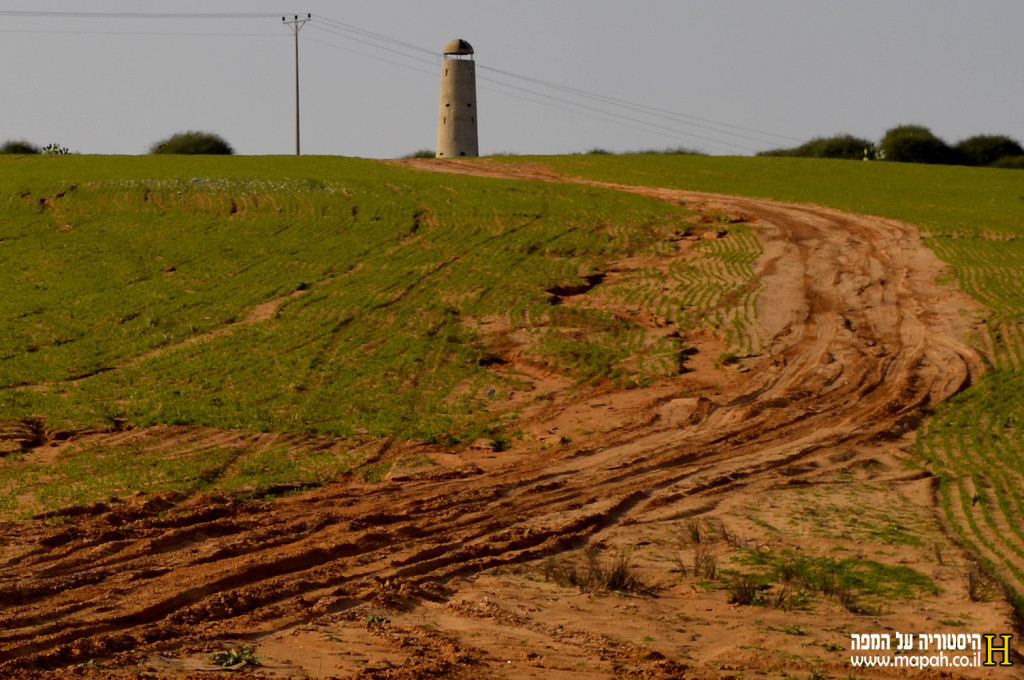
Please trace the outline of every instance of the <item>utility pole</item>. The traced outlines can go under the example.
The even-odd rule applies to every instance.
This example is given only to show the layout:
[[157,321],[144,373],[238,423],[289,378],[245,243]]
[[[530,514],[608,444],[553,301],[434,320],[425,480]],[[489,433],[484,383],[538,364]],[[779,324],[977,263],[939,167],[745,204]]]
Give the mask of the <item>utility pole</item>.
[[296,132],[295,136],[296,142],[296,156],[300,155],[301,151],[300,138],[300,113],[299,80],[299,45],[298,36],[301,29],[307,22],[311,20],[311,14],[307,14],[307,18],[301,18],[296,14],[292,20],[282,17],[283,24],[291,28],[295,37],[295,102]]

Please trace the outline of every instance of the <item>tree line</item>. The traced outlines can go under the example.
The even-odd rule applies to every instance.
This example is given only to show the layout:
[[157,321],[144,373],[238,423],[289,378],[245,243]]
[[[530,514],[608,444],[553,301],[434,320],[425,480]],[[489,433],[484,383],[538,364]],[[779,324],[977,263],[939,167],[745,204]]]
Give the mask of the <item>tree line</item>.
[[[758,156],[822,158],[864,160],[881,160],[901,162],[1011,168],[1024,168],[1024,149],[1019,142],[1005,135],[975,135],[950,146],[926,127],[918,125],[901,125],[888,130],[877,144],[869,140],[846,134],[815,138],[794,148],[785,148],[759,152]],[[218,135],[206,132],[190,131],[175,134],[152,145],[148,152],[152,154],[217,155],[230,155],[235,153],[231,145]],[[0,154],[66,154],[69,150],[58,143],[40,147],[23,140],[9,140],[0,146]],[[661,153],[697,153],[689,150],[676,149]],[[601,149],[594,149],[588,153],[609,153]],[[432,157],[434,152],[422,152]]]
[[1019,142],[1005,135],[976,135],[965,139],[954,145],[948,144],[925,127],[918,125],[902,125],[889,129],[877,144],[865,139],[846,134],[815,138],[797,147],[760,152],[759,156],[805,157],[865,160],[882,160],[899,162],[976,166],[983,167],[1024,168],[1024,149]]
[[[235,153],[230,144],[221,137],[213,133],[195,131],[179,132],[155,143],[149,149],[150,154],[210,155],[231,155]],[[40,147],[24,140],[8,140],[0,146],[0,154],[20,154],[24,155],[41,154],[65,154],[69,153],[68,149],[59,144],[50,144],[44,147]]]

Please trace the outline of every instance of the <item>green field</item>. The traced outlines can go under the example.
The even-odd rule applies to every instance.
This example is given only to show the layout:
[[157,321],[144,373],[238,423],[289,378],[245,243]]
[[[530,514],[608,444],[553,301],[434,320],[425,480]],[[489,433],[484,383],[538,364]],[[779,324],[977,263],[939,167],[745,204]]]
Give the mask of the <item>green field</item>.
[[[691,215],[679,206],[600,188],[419,173],[373,161],[333,158],[62,157],[0,158],[0,261],[5,293],[0,300],[0,427],[19,434],[0,443],[0,512],[19,514],[141,490],[259,488],[283,482],[320,483],[363,465],[389,437],[452,445],[486,436],[500,443],[515,437],[499,405],[522,385],[494,369],[481,324],[497,319],[534,337],[529,359],[584,384],[603,381],[629,388],[679,371],[683,340],[646,341],[635,324],[601,310],[552,305],[551,289],[578,286],[623,258],[666,256],[666,241],[687,229]],[[1024,401],[1024,177],[1021,171],[806,159],[596,155],[499,159],[508,163],[543,163],[565,173],[602,180],[809,202],[912,222],[923,229],[926,244],[954,268],[956,283],[990,308],[986,336],[975,339],[992,353],[992,365],[979,384],[939,408],[918,434],[918,453],[939,475],[942,506],[967,542],[1023,590],[1024,537],[1019,529],[1024,473],[1021,420]],[[625,275],[609,293],[621,302],[689,328],[713,324],[727,334],[734,352],[756,353],[756,287],[743,299],[720,304],[749,279],[760,248],[749,226],[732,225],[729,238],[700,245],[703,257],[691,266]],[[57,461],[38,460],[23,443],[73,433],[176,425],[255,433],[294,433],[294,438],[242,454],[229,446],[178,446],[169,458],[149,450],[68,447]],[[362,467],[369,479],[382,473],[374,464]],[[328,452],[317,437],[341,443]]]
[[[11,425],[0,467],[4,506],[51,507],[142,490],[258,487],[288,482],[320,483],[357,466],[390,437],[453,445],[483,437],[508,443],[502,401],[522,385],[488,367],[494,358],[479,329],[482,323],[496,319],[533,336],[529,359],[582,383],[607,381],[626,388],[679,372],[684,342],[679,337],[646,342],[639,326],[602,310],[554,305],[551,289],[578,286],[619,258],[665,254],[667,238],[690,226],[691,213],[678,206],[601,189],[418,173],[373,161],[330,158],[184,158],[63,156],[0,160],[0,194],[7,205],[0,228],[0,261],[7,291],[0,301],[0,420]],[[77,432],[151,427],[176,425],[329,437],[348,442],[345,453],[325,457],[320,444],[298,445],[267,458],[290,463],[250,465],[229,447],[176,451],[170,464],[141,448],[125,456],[105,449],[74,450],[54,465],[23,456],[25,446]],[[692,326],[718,314],[717,301],[750,278],[760,245],[743,226],[727,244],[708,243],[702,266],[679,274],[671,295],[643,296],[644,276],[624,281],[617,292],[628,304],[685,317]],[[709,279],[694,300],[688,284],[694,277]]]
[[761,157],[741,158],[657,154],[624,156],[592,155],[546,157],[507,157],[500,160],[510,163],[542,163],[562,173],[610,182],[667,187],[795,201],[825,205],[855,213],[890,217],[913,223],[932,235],[969,236],[985,232],[1018,237],[1024,227],[1024,173],[1013,170],[876,162]]

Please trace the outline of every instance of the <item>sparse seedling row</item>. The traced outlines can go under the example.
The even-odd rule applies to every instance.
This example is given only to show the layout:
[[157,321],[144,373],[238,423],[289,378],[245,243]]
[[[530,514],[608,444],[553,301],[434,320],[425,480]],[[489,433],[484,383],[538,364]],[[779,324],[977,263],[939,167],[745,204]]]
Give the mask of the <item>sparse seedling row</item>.
[[985,375],[973,391],[960,395],[938,409],[935,418],[918,433],[918,451],[933,467],[941,483],[939,495],[943,509],[963,541],[979,553],[1014,591],[1024,592],[1024,533],[1018,520],[1024,508],[1024,433],[1020,426],[1024,419],[1024,407],[1017,388],[1021,379],[1017,370],[996,370]]
[[610,299],[648,311],[653,315],[688,330],[711,324],[728,327],[730,346],[747,356],[759,352],[762,344],[756,320],[756,301],[761,289],[754,281],[753,264],[763,251],[760,244],[749,225],[732,225],[724,237],[701,241],[693,248],[701,257],[671,259],[663,270],[648,265],[627,273],[608,293]]

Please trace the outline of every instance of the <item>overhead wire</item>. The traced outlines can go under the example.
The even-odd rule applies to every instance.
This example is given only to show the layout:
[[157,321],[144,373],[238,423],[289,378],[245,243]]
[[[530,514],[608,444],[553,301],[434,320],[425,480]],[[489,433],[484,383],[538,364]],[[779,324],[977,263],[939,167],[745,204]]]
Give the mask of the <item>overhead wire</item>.
[[[635,111],[649,114],[654,116],[677,121],[718,132],[727,132],[717,128],[690,122],[695,121],[712,124],[722,128],[726,128],[793,141],[803,141],[803,140],[789,136],[726,123],[675,112],[669,110],[633,102],[605,95],[596,94],[583,90],[535,78],[514,73],[480,64],[478,68],[540,85],[549,88],[585,98],[603,102]],[[729,133],[752,141],[763,142],[766,140],[735,133]]]
[[[544,101],[538,100],[488,87],[479,88],[503,96],[525,101],[533,104],[567,112],[630,129],[650,133],[651,128],[640,125],[634,125],[622,120],[616,120],[599,115],[582,112],[578,110]],[[718,144],[729,146],[740,150],[753,152],[754,150],[749,148],[731,144],[723,141],[691,136],[686,133],[676,132],[671,138],[678,141],[679,136],[703,139],[707,141],[713,141]]]
[[97,19],[214,19],[271,18],[283,15],[277,13],[225,13],[161,12],[157,13],[141,12],[97,12],[75,11],[28,11],[0,10],[0,17],[56,18]]
[[[771,137],[795,141],[803,141],[793,137],[698,117],[595,93],[488,66],[477,61],[477,69],[552,90],[555,94],[532,87],[514,84],[497,78],[478,75],[477,80],[493,84],[496,88],[480,87],[487,91],[633,129],[660,134],[676,139],[696,140],[747,152],[757,152],[754,148],[735,141],[729,141],[643,119],[614,109],[673,122],[677,124],[727,136],[735,140],[744,140],[764,145],[775,144],[764,137]],[[437,51],[361,28],[318,14],[316,19],[337,30],[319,29],[335,36],[435,66],[439,62]],[[430,60],[401,50],[430,55]],[[597,103],[593,105],[575,101],[572,97]],[[526,97],[514,93],[530,95]]]
[[317,15],[318,22],[323,22],[337,30],[358,35],[403,47],[412,51],[424,53],[436,59],[438,55],[436,51],[430,49],[364,29],[339,21],[321,15]]
[[305,40],[341,51],[372,59],[376,62],[383,62],[402,68],[433,77],[436,77],[436,73],[409,64],[403,63],[389,59],[374,56],[358,50],[344,47],[335,43],[317,39],[306,36]]
[[375,48],[384,51],[417,61],[434,65],[438,64],[437,54],[433,53],[435,58],[429,59],[413,56],[394,48],[384,47],[373,43],[367,40],[356,38],[341,32],[322,27],[315,23],[309,23],[308,27],[317,31],[338,37]]
[[[801,142],[799,138],[709,119],[593,92],[490,66],[477,61],[477,68],[492,75],[477,76],[483,90],[616,125],[676,139],[696,140],[724,148],[757,152],[743,141],[766,145],[777,143],[765,138]],[[437,51],[318,14],[309,25],[327,39],[305,38],[312,42],[432,76],[436,74],[407,63],[386,59],[337,44],[334,38],[359,44],[397,56],[404,60],[437,66],[441,59]],[[170,20],[218,19],[263,19],[281,17],[280,13],[148,12],[24,11],[0,10],[0,17],[91,19]],[[92,33],[104,35],[169,35],[251,36],[268,37],[270,33],[97,31],[48,31],[0,28],[0,32],[43,33]],[[731,141],[684,129],[680,126],[728,137]],[[657,121],[668,121],[671,126]]]
[[[275,18],[282,15],[267,13],[235,13],[167,12],[156,13],[142,12],[98,12],[76,11],[24,11],[2,10],[0,17],[24,18],[71,19],[119,19],[142,20],[185,20],[208,19],[216,20],[237,19],[260,19]],[[50,30],[15,28],[0,29],[0,33],[31,34],[106,35],[130,35],[178,37],[185,36],[240,37],[267,37],[274,34],[266,33],[212,31],[142,31],[78,29],[74,30]]]
[[[620,125],[622,121],[644,126],[638,128],[631,124],[626,127],[648,131],[671,133],[672,138],[684,137],[693,140],[698,140],[726,146],[739,150],[753,152],[757,150],[745,146],[680,130],[612,111],[602,109],[559,97],[488,78],[478,78],[478,80],[500,84],[504,87],[525,92],[556,101],[565,103],[585,112],[596,113],[620,119],[619,121],[602,118],[600,119]],[[574,110],[577,114],[591,116],[578,110]]]
[[0,33],[9,34],[34,34],[57,35],[85,35],[118,36],[184,37],[199,36],[222,37],[274,37],[278,34],[266,32],[259,33],[196,31],[117,31],[91,30],[35,30],[13,29],[0,29]]
[[[478,81],[494,84],[499,87],[480,86],[480,89],[534,104],[563,111],[640,131],[651,132],[652,126],[671,133],[676,140],[681,136],[689,139],[705,141],[743,151],[754,152],[751,148],[726,141],[693,134],[604,110],[527,88],[486,77],[478,77]],[[373,32],[347,27],[338,31],[310,22],[309,27],[326,34],[342,38],[436,67],[441,61],[437,51],[419,47],[403,41],[387,38]],[[332,42],[309,39],[313,42],[370,58],[379,59],[360,51],[342,47]],[[437,73],[390,60],[383,60],[387,63],[435,77]],[[388,44],[426,54],[429,58],[409,54],[395,47],[380,45],[370,40],[382,40]],[[332,27],[341,23],[318,17],[320,21]],[[519,92],[550,100],[544,101],[515,93]],[[607,117],[605,113],[619,118],[619,120]],[[355,37],[351,34],[370,38]]]

